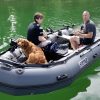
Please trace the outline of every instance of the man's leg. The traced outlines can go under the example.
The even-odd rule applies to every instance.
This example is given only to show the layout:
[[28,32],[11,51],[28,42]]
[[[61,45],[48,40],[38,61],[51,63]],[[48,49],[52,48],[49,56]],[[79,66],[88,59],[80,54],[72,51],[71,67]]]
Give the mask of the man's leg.
[[37,46],[41,47],[44,47],[51,43],[51,41],[49,40],[45,40],[47,41],[42,42]]
[[70,39],[71,47],[74,49],[72,50],[76,50],[79,46],[80,43],[79,38],[78,36],[72,36]]

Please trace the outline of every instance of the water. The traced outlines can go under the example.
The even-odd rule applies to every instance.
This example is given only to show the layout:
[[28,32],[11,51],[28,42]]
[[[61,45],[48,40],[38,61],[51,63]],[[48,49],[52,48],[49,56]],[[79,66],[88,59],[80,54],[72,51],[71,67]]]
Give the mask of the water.
[[[26,37],[27,32],[27,28],[29,24],[29,23],[33,21],[33,14],[38,11],[43,13],[45,16],[43,25],[44,29],[48,27],[51,27],[56,30],[57,29],[62,28],[64,24],[69,24],[75,23],[78,28],[81,23],[82,23],[82,13],[84,10],[88,10],[91,14],[91,19],[96,23],[97,29],[97,37],[99,37],[100,35],[100,0],[55,0],[0,0],[0,51],[1,51],[8,47],[9,41],[9,39],[13,38],[22,37]],[[100,75],[100,59],[97,59],[94,63],[89,66],[71,85],[67,87],[50,93],[38,95],[20,96],[21,97],[17,96],[17,97],[9,95],[2,93],[0,93],[0,98],[4,99],[25,100],[50,100],[100,100]]]

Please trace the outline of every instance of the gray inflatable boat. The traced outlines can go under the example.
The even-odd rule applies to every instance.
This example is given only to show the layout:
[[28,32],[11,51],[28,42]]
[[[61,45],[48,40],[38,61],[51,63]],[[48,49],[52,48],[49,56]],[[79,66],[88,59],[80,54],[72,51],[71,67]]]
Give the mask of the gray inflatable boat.
[[[25,56],[22,51],[19,47],[15,48],[15,50],[10,49],[0,54],[0,91],[10,94],[15,95],[23,95],[36,94],[52,92],[53,91],[67,86],[72,83],[76,76],[83,70],[94,60],[98,57],[100,57],[100,39],[97,39],[94,43],[94,44],[86,46],[81,47],[75,51],[74,51],[67,46],[66,48],[60,48],[56,53],[51,56],[53,56],[51,60],[50,58],[48,61],[48,64],[26,64],[22,63],[17,59],[22,58],[26,57]],[[64,29],[60,31],[60,35],[59,37],[59,32],[54,32],[53,34],[49,34],[49,38],[53,41],[56,39],[54,38],[62,40],[65,36],[61,35],[61,33],[65,32],[64,35],[68,35],[69,34],[65,34],[68,30],[66,29]],[[53,59],[54,58],[56,59]]]

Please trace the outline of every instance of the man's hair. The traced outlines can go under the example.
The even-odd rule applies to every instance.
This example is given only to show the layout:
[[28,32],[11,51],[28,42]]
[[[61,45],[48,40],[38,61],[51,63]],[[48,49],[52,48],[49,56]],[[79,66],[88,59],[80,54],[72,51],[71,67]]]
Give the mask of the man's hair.
[[36,19],[43,19],[43,17],[44,17],[42,13],[38,12],[37,11],[34,15],[34,19],[36,22]]
[[89,15],[90,18],[90,14],[89,11],[83,11],[83,14],[86,13]]

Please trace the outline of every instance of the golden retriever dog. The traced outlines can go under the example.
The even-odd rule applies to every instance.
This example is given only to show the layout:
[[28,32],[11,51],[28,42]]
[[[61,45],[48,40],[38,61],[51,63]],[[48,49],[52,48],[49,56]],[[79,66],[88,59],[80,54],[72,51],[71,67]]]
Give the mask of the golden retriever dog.
[[29,64],[43,64],[47,63],[46,57],[45,57],[44,53],[41,48],[37,46],[31,42],[30,43],[27,39],[19,38],[21,39],[17,39],[17,43],[19,47],[21,47],[27,58],[26,63]]

